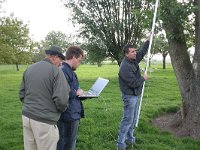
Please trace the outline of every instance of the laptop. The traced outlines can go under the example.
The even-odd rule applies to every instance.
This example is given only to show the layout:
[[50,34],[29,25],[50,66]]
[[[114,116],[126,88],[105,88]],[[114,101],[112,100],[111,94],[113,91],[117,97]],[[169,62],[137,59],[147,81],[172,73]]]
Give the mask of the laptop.
[[93,98],[98,97],[108,83],[110,81],[107,79],[101,78],[99,77],[92,86],[89,90],[90,91],[84,92],[84,94],[78,97],[89,98]]

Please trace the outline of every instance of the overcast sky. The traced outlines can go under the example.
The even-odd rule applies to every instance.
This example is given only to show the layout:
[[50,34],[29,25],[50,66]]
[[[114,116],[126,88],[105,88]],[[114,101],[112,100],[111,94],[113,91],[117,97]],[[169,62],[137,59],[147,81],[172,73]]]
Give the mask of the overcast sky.
[[61,0],[6,0],[6,1],[3,5],[4,10],[5,10],[7,16],[14,12],[14,17],[16,17],[23,20],[24,23],[29,24],[30,34],[30,35],[34,40],[39,41],[44,39],[48,32],[53,30],[56,31],[61,31],[66,34],[71,34],[76,30],[73,27],[72,23],[68,21],[68,13],[66,9],[60,1]]

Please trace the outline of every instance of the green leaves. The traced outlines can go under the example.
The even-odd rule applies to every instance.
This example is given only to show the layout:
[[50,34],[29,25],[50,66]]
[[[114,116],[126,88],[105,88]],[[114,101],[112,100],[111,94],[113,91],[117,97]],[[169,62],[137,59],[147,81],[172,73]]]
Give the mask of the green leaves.
[[36,49],[34,53],[33,51],[32,57],[34,58],[32,58],[34,62],[40,61],[44,59],[45,55],[45,50],[46,50],[50,47],[54,45],[56,45],[62,48],[64,53],[65,48],[69,46],[69,43],[73,42],[72,41],[72,37],[65,35],[63,32],[59,31],[51,31],[46,35],[45,40],[44,40],[39,43],[37,43]]
[[8,17],[4,17],[0,19],[0,55],[1,61],[0,63],[9,63],[7,64],[14,63],[18,64],[22,63],[26,63],[30,62],[30,48],[32,43],[31,42],[29,35],[29,30],[26,24],[22,24],[24,23],[20,20],[16,18]]
[[[180,3],[175,0],[162,0],[161,3],[160,19],[163,21],[163,27],[169,31],[170,33],[171,34],[168,33],[168,38],[181,42],[188,41],[188,46],[190,46],[193,44],[194,40],[194,18],[194,12],[195,8],[192,1],[186,3],[182,2]],[[173,25],[173,29],[172,27]]]
[[150,26],[150,23],[152,19],[153,11],[152,13],[153,7],[149,1],[133,0],[115,0],[111,1],[103,0],[82,0],[81,3],[85,5],[80,5],[79,1],[72,0],[65,3],[66,8],[71,10],[72,14],[72,20],[81,26],[80,31],[80,35],[84,38],[88,40],[91,38],[101,39],[102,43],[105,45],[108,56],[116,60],[120,64],[122,58],[122,54],[121,50],[124,45],[130,42],[135,45],[138,45],[142,37],[146,34],[144,30],[149,30]]
[[42,43],[43,41],[43,45],[46,49],[50,47],[50,46],[57,45],[62,48],[65,49],[69,44],[69,40],[70,38],[65,35],[65,34],[60,31],[52,31],[50,32],[46,35],[44,42],[43,40]]
[[106,47],[103,45],[101,40],[99,39],[100,40],[94,39],[90,39],[90,41],[88,43],[83,45],[83,48],[86,52],[86,61],[90,62],[91,63],[98,63],[96,64],[100,67],[102,62],[107,56],[106,51]]

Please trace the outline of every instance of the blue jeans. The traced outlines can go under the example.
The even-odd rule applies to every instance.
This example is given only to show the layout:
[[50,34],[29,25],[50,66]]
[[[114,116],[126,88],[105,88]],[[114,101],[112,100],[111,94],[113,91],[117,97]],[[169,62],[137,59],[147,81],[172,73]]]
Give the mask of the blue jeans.
[[57,145],[57,150],[75,150],[76,141],[78,130],[80,120],[75,120],[77,121],[58,121],[58,125],[59,133],[60,137],[58,142]]
[[138,100],[138,96],[128,95],[126,95],[122,93],[123,107],[123,116],[122,118],[120,127],[118,136],[118,140],[117,147],[120,148],[126,148],[126,142],[133,143],[135,142],[135,137],[133,136],[134,128],[137,117],[137,110]]

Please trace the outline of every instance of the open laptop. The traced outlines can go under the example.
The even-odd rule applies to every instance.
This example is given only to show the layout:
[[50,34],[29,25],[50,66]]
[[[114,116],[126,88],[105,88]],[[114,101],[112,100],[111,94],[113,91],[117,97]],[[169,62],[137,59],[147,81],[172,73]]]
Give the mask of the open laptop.
[[109,80],[107,79],[101,78],[99,77],[92,86],[89,90],[90,91],[84,92],[84,94],[80,96],[79,97],[89,98],[93,98],[98,97],[107,84],[108,84]]

